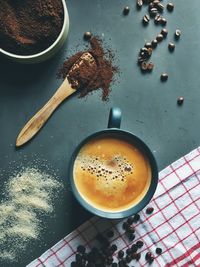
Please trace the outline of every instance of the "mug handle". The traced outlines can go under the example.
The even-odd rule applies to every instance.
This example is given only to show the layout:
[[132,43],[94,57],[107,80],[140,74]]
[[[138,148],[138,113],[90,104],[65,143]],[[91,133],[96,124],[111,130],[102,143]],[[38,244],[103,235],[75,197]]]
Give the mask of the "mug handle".
[[122,113],[120,108],[116,107],[114,107],[110,109],[109,118],[108,124],[108,128],[120,128],[121,122]]

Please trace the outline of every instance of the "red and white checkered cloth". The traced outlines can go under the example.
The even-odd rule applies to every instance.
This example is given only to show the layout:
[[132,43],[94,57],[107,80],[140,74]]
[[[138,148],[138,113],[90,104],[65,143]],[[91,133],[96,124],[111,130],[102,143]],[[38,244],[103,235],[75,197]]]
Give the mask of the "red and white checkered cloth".
[[[150,215],[146,215],[143,210],[140,214],[141,218],[140,222],[135,225],[136,233],[136,238],[132,243],[138,240],[142,240],[145,244],[140,251],[143,252],[139,262],[134,261],[133,266],[148,266],[144,258],[146,252],[151,251],[155,256],[153,266],[167,267],[174,266],[179,266],[183,267],[192,266],[200,266],[200,147],[177,161],[160,172],[159,177],[159,184],[153,199],[149,206],[154,207],[154,212]],[[121,221],[114,221],[102,219],[103,218],[93,217],[59,242],[34,261],[27,266],[30,267],[60,267],[70,267],[70,263],[74,260],[75,251],[78,245],[82,244],[87,246],[88,250],[96,244],[95,237],[98,231],[102,233],[112,229],[115,234],[112,240],[118,247],[118,249],[125,249],[131,245],[124,235]],[[156,256],[155,251],[156,247],[161,247],[163,251],[162,255]]]

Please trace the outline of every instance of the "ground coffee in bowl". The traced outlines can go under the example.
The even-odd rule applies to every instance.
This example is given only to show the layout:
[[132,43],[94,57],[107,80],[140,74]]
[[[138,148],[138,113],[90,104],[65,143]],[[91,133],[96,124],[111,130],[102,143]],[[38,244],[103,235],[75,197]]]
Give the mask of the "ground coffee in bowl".
[[53,44],[59,35],[62,29],[64,18],[64,12],[62,0],[14,0],[16,1],[9,0],[0,0],[0,48],[8,52],[19,55],[31,55],[36,54],[43,51]]

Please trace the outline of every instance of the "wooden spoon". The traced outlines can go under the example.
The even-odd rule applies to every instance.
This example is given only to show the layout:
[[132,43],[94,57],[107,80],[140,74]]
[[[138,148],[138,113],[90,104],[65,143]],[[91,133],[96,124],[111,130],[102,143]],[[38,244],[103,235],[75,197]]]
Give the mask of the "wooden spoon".
[[67,76],[61,85],[53,96],[26,124],[19,134],[16,141],[16,146],[18,147],[24,144],[32,138],[42,127],[55,110],[62,102],[72,94],[76,92],[80,85],[78,79],[74,81],[73,79],[73,85],[76,85],[76,89],[72,88],[68,80],[68,77],[79,68],[86,63],[87,65],[91,66],[91,72],[94,72],[94,68],[98,67],[97,66],[95,60],[92,55],[88,52],[86,52],[82,54],[82,55],[75,63],[70,70]]

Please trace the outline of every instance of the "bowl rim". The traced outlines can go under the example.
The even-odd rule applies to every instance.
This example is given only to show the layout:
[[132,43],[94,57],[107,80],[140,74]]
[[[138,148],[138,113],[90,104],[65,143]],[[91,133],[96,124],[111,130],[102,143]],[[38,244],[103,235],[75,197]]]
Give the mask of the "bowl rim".
[[5,55],[12,58],[17,59],[34,59],[40,57],[44,55],[53,49],[59,42],[63,35],[65,31],[69,17],[68,19],[68,13],[66,4],[65,0],[61,0],[62,2],[64,13],[63,25],[61,30],[57,38],[49,47],[42,51],[38,53],[30,55],[21,55],[12,53],[5,50],[1,48],[0,47],[0,52]]
[[[156,190],[158,183],[158,169],[156,161],[154,156],[152,152],[145,142],[131,132],[116,128],[111,128],[103,130],[94,133],[88,136],[80,142],[74,151],[71,157],[68,171],[70,184],[72,192],[79,204],[91,213],[100,217],[111,219],[120,219],[128,217],[137,213],[147,206],[151,200]],[[119,136],[124,135],[133,140],[134,140],[137,145],[146,155],[148,160],[151,167],[151,181],[149,187],[147,191],[141,200],[133,206],[125,210],[114,212],[101,210],[93,206],[84,199],[81,195],[76,187],[73,175],[74,163],[77,156],[81,148],[88,142],[93,139],[100,137],[104,135],[109,135],[109,134],[113,135],[117,135]]]

